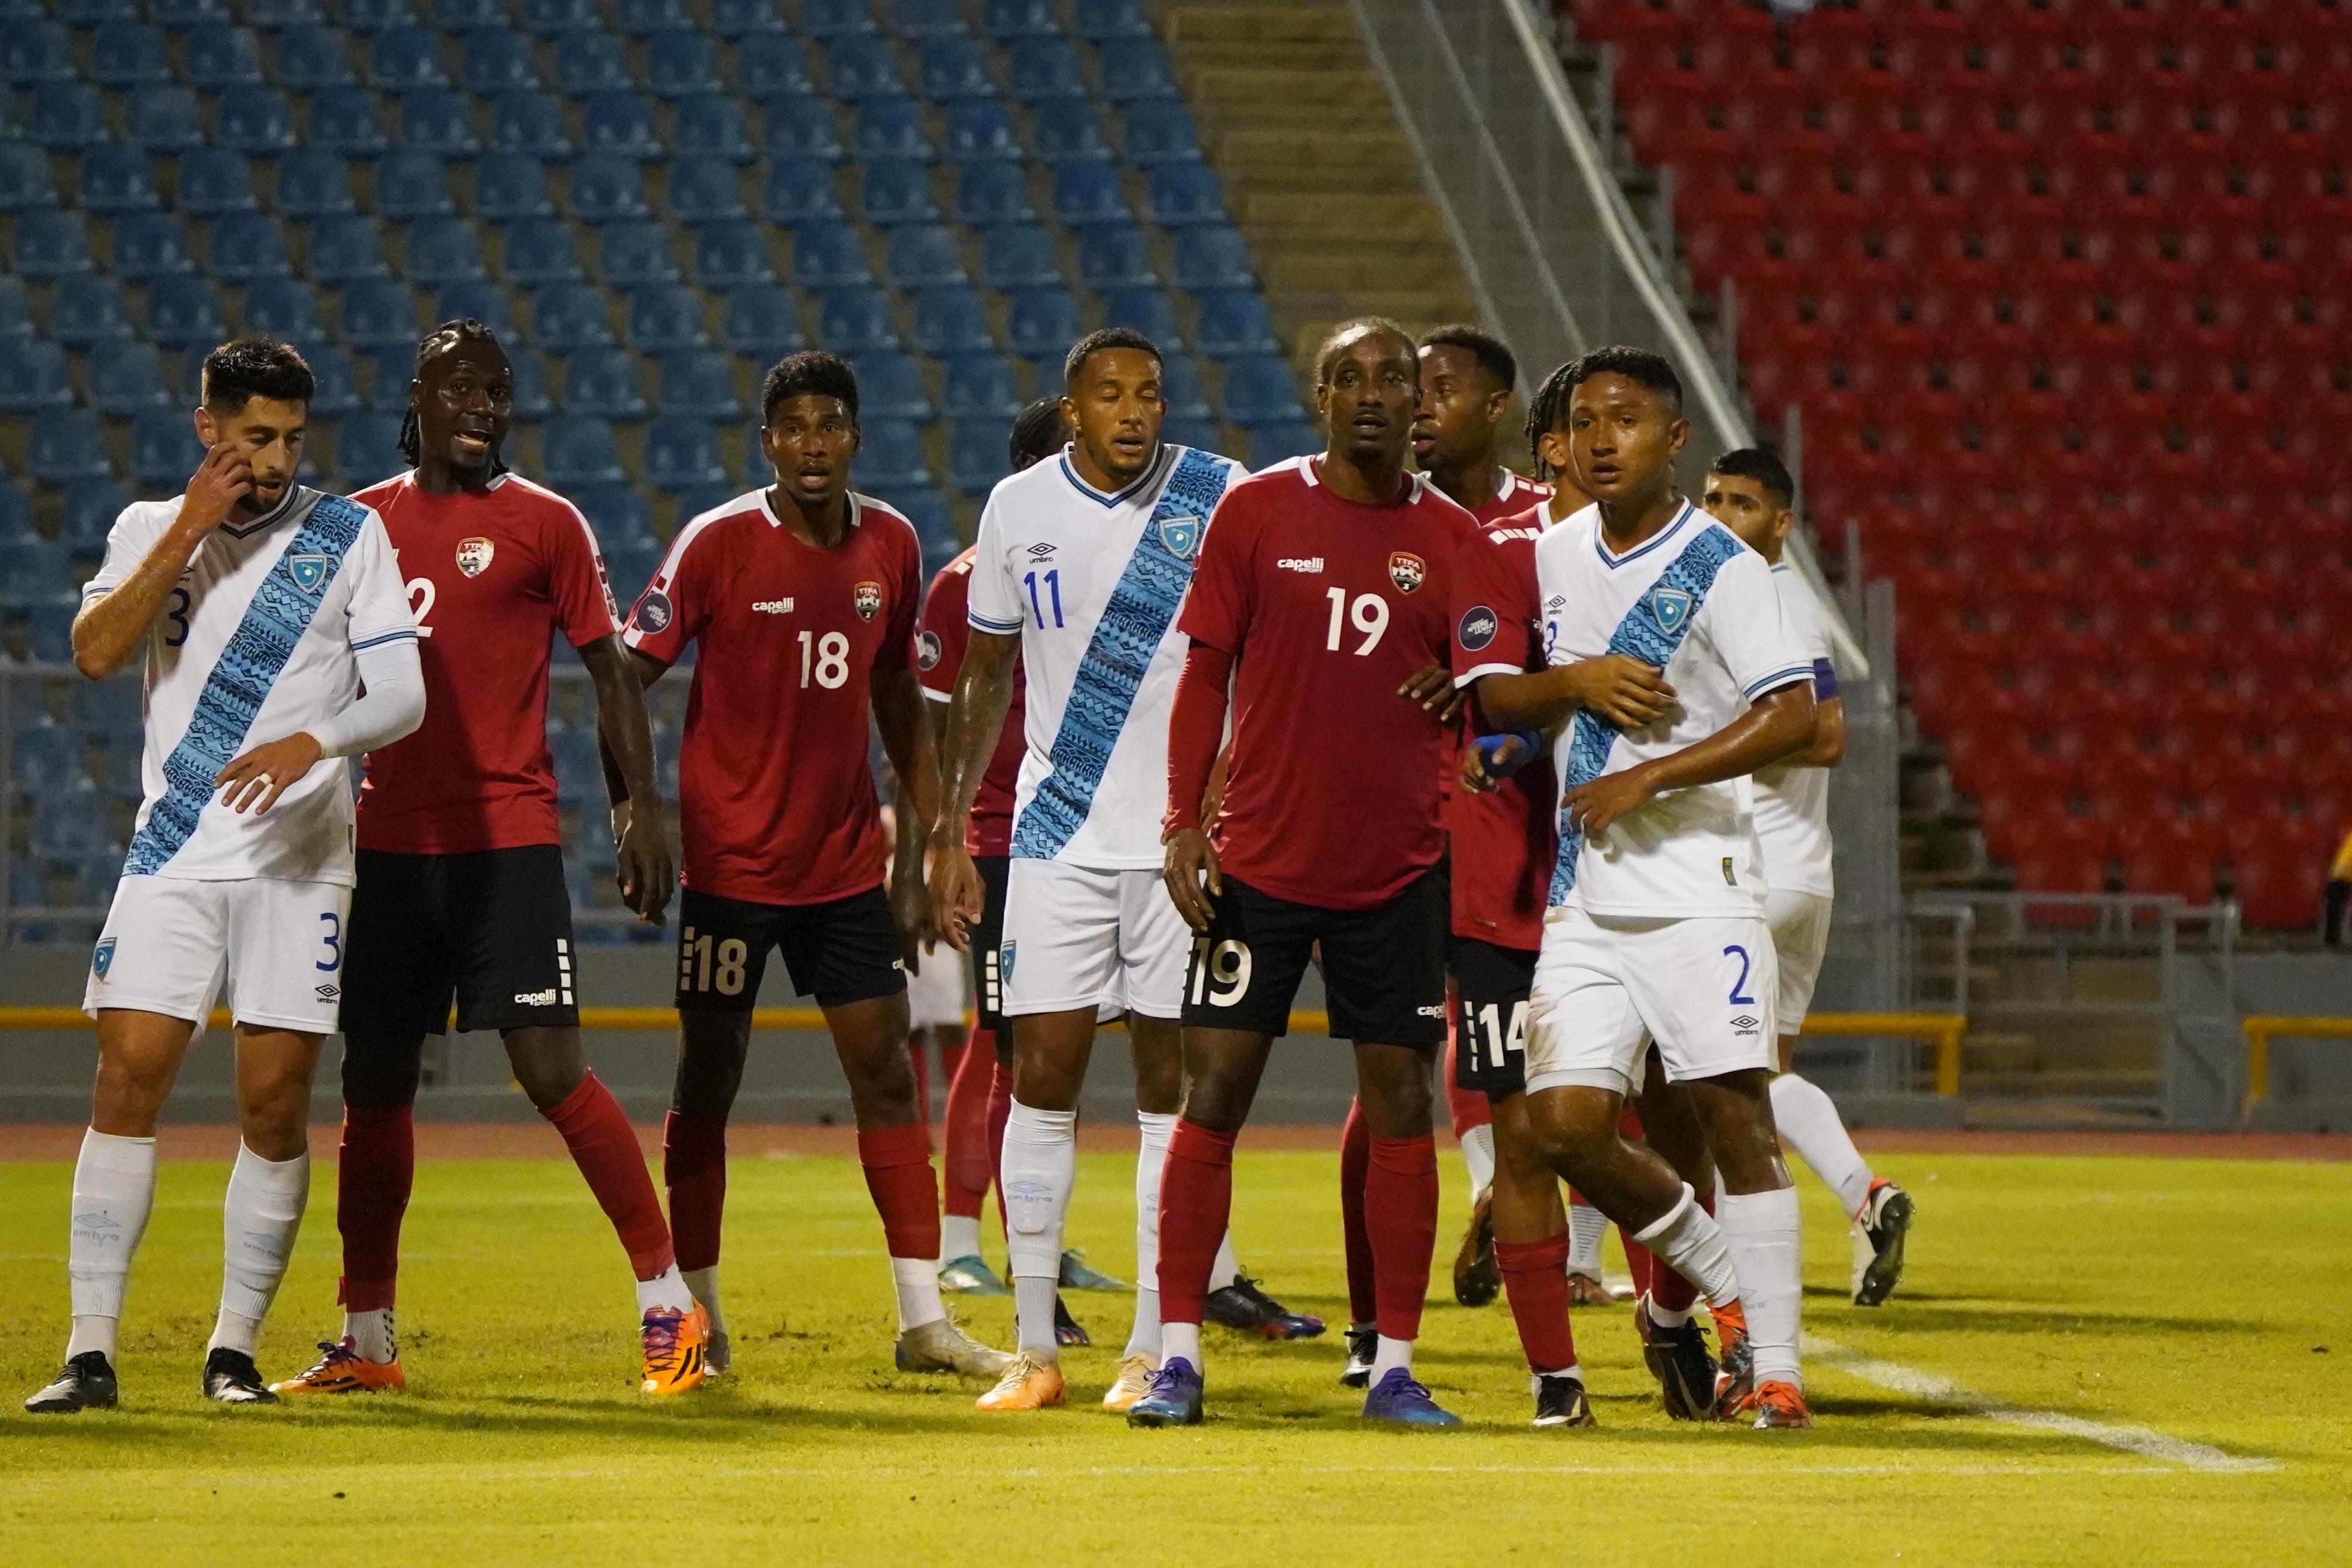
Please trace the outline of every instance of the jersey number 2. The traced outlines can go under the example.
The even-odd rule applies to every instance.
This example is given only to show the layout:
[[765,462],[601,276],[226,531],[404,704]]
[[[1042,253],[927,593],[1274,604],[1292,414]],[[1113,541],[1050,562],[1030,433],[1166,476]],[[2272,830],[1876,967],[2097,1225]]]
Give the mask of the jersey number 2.
[[1728,945],[1722,950],[1725,956],[1736,956],[1739,963],[1739,973],[1730,988],[1727,1000],[1730,1005],[1747,1006],[1755,1005],[1754,996],[1745,994],[1751,970],[1751,962],[1748,952],[1742,945]]
[[428,622],[436,596],[436,586],[430,578],[421,576],[410,580],[404,584],[412,617],[416,622],[418,637],[430,637],[434,633]]

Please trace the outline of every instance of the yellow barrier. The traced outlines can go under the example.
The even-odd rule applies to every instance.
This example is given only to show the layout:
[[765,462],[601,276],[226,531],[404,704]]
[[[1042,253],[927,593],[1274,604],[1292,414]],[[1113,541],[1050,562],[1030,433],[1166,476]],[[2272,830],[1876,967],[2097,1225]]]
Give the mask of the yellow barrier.
[[2307,1038],[2352,1038],[2352,1017],[2254,1015],[2242,1019],[2242,1029],[2248,1040],[2246,1108],[2267,1097],[2270,1043],[2273,1037]]
[[1799,1033],[1810,1037],[1864,1037],[1895,1036],[1933,1039],[1935,1048],[1935,1093],[1941,1097],[1957,1097],[1960,1089],[1962,1042],[1969,1026],[1964,1014],[1907,1013],[1904,1014],[1814,1014],[1808,1016]]

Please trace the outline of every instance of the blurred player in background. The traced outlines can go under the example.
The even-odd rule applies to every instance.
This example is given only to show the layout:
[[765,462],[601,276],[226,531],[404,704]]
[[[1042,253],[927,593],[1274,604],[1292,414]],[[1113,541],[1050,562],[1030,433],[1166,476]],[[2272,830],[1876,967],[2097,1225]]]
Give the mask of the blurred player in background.
[[[677,994],[682,1045],[665,1140],[665,1174],[685,1278],[711,1320],[710,1368],[730,1363],[717,1273],[725,1189],[725,1131],[749,1049],[751,1016],[771,949],[780,949],[793,986],[822,1007],[851,1091],[860,1161],[885,1230],[897,1299],[899,1368],[995,1377],[1009,1359],[973,1342],[947,1316],[939,1290],[940,1202],[908,1050],[906,978],[931,926],[921,867],[938,778],[913,647],[921,582],[919,542],[906,518],[849,487],[859,439],[857,384],[847,361],[811,351],[781,360],[763,384],[761,446],[777,480],[691,520],[632,611],[625,638],[647,686],[697,644],[679,766],[684,870]],[[883,826],[867,754],[868,712],[897,776],[907,784],[887,895]],[[617,826],[626,828],[635,786],[608,765]]]
[[[417,616],[428,709],[418,732],[370,753],[358,810],[358,863],[342,1005],[344,1122],[338,1176],[343,1331],[304,1374],[275,1386],[279,1394],[352,1393],[404,1387],[394,1315],[402,1221],[414,1187],[414,1109],[425,1037],[458,1030],[499,1030],[516,1082],[559,1132],[627,1251],[636,1286],[645,1393],[677,1393],[699,1383],[704,1327],[677,1268],[667,1225],[626,1114],[583,1059],[576,1001],[577,961],[545,721],[552,635],[577,647],[596,688],[600,724],[638,789],[653,792],[651,731],[590,524],[567,500],[507,469],[501,453],[511,423],[512,369],[492,330],[469,319],[442,324],[419,343],[401,446],[413,468],[356,494],[383,516]],[[664,815],[656,809],[620,843],[618,880],[631,907],[657,921],[674,879]]]
[[129,855],[94,953],[84,1006],[97,1022],[99,1063],[92,1114],[74,1172],[68,1263],[73,1326],[60,1375],[26,1402],[32,1413],[67,1413],[117,1404],[116,1337],[130,1266],[154,1203],[156,1122],[187,1049],[222,996],[234,1020],[240,1139],[224,1204],[224,1276],[219,1309],[200,1379],[206,1398],[231,1405],[276,1403],[253,1362],[257,1334],[291,1252],[309,1194],[308,1115],[317,1054],[336,1023],[352,873],[351,780],[342,760],[414,731],[425,711],[415,625],[383,524],[367,506],[296,485],[314,377],[302,358],[282,342],[247,338],[206,355],[194,426],[208,453],[179,498],[134,503],[121,514],[70,629],[75,665],[86,678],[106,679],[140,657],[144,677],[143,795]]
[[1754,820],[1769,879],[1766,909],[1778,957],[1778,1075],[1771,1084],[1772,1112],[1780,1137],[1835,1192],[1853,1225],[1854,1254],[1851,1295],[1856,1305],[1881,1306],[1901,1278],[1914,1202],[1903,1189],[1874,1175],[1855,1147],[1831,1097],[1791,1068],[1797,1038],[1817,984],[1831,931],[1833,883],[1829,820],[1829,773],[1844,756],[1845,725],[1824,624],[1811,590],[1780,555],[1795,521],[1793,480],[1778,457],[1759,447],[1724,453],[1707,475],[1703,500],[1706,510],[1770,563],[1785,623],[1812,664],[1818,719],[1812,744],[1754,776]]

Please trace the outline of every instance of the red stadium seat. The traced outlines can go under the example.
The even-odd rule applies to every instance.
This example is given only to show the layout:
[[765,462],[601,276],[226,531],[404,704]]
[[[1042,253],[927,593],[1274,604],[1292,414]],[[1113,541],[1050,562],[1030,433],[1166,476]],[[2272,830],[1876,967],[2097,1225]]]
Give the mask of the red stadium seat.
[[2309,930],[2317,926],[2326,867],[2322,856],[2267,853],[2232,861],[2235,893],[2246,926],[2275,931]]

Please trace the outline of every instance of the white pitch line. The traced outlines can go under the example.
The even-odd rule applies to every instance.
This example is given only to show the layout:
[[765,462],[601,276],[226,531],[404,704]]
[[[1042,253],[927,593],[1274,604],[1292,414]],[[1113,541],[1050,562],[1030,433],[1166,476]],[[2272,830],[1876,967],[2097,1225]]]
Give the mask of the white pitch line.
[[1972,1391],[1940,1376],[1870,1356],[1811,1332],[1802,1336],[1805,1358],[1905,1395],[2009,1425],[2055,1433],[2200,1471],[2212,1472],[2268,1472],[2281,1468],[2273,1460],[2232,1456],[2221,1448],[2177,1437],[2146,1427],[2116,1426],[2054,1412],[2014,1405]]

